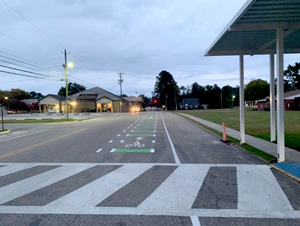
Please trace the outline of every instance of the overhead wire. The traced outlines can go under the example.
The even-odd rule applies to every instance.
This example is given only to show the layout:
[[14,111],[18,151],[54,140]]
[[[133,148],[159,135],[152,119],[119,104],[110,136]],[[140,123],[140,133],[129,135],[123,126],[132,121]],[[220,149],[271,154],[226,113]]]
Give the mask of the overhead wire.
[[[32,70],[37,70],[29,67],[28,67],[18,64],[17,64],[10,62],[2,60],[0,60],[0,62],[4,62],[4,63],[20,67]],[[49,75],[48,77],[60,76],[60,74],[55,74],[53,75]],[[42,71],[40,69],[36,71]]]
[[[4,0],[0,0],[13,11],[17,14],[23,19],[25,20],[30,24],[36,29],[44,35],[54,43],[57,45],[56,47],[55,45],[56,49],[59,45],[60,48],[61,46],[64,50],[64,46],[59,43],[44,31],[29,20],[23,15],[10,5],[6,2]],[[25,26],[28,28],[30,27]],[[40,34],[39,36],[41,37]]]
[[30,71],[20,69],[7,66],[3,65],[0,65],[0,67],[6,68],[9,69],[23,72],[31,74],[38,75],[45,77],[51,77],[51,76],[39,73],[37,73]]
[[[4,56],[0,54],[0,58],[1,57],[12,60],[18,62],[29,65],[43,69],[47,70],[58,71],[56,72],[60,72],[62,71],[54,67],[49,67],[35,62],[18,56],[8,53],[4,51],[1,51],[0,49],[0,52],[10,56],[12,56],[19,59],[23,60],[24,61],[17,60],[10,57]],[[23,62],[26,61],[28,62]],[[28,63],[29,62],[31,63]]]
[[60,80],[48,78],[46,77],[40,77],[29,75],[23,74],[12,72],[0,70],[0,72],[10,74],[18,75],[26,77],[34,78],[39,79],[43,79],[56,81],[60,81]]

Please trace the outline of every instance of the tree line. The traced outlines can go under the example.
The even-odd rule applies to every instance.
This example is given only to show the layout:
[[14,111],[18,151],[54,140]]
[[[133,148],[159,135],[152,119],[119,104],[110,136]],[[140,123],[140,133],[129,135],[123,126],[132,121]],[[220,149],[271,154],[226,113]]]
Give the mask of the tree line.
[[[161,71],[156,78],[156,81],[152,95],[153,102],[150,104],[157,106],[164,106],[169,110],[175,110],[183,100],[185,98],[195,98],[199,99],[200,105],[209,105],[209,108],[213,109],[222,108],[227,108],[235,106],[239,106],[239,86],[233,87],[228,85],[221,88],[216,84],[203,86],[195,82],[189,86],[178,86],[172,74],[166,71]],[[245,85],[244,96],[245,101],[254,101],[265,98],[270,94],[270,87],[267,81],[261,79],[252,80]],[[288,65],[287,69],[284,72],[284,92],[300,89],[300,63],[295,63],[295,65]],[[275,87],[276,85],[276,78],[275,80]],[[276,87],[275,89],[275,95],[276,93]]]

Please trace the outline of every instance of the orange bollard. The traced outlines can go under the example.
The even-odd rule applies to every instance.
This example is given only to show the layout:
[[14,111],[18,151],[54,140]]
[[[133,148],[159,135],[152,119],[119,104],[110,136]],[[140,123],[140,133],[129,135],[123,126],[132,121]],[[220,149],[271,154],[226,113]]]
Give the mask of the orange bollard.
[[229,143],[232,142],[227,139],[226,130],[225,123],[223,120],[222,124],[223,130],[223,139],[221,141],[225,143]]

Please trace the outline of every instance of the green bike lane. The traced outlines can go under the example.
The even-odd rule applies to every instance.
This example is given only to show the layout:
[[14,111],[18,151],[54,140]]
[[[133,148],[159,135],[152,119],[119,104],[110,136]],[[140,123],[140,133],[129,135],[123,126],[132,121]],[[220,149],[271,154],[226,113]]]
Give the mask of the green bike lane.
[[156,163],[174,163],[174,158],[172,152],[166,133],[162,120],[162,113],[157,112],[139,113],[139,117],[134,121],[124,127],[120,128],[116,135],[105,143],[96,151],[97,155],[97,162],[118,162],[149,163],[149,162]]

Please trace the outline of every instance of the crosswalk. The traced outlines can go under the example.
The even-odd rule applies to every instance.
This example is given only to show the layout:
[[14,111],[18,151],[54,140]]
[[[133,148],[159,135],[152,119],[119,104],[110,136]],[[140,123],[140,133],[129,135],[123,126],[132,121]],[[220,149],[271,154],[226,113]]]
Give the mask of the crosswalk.
[[[213,217],[244,217],[267,218],[300,218],[300,211],[294,210],[285,194],[268,166],[264,165],[212,164],[137,164],[105,163],[99,164],[89,163],[0,163],[0,181],[11,181],[11,183],[0,184],[0,213],[45,214],[79,214],[138,215],[163,215]],[[208,189],[211,184],[216,184],[233,190],[231,197]],[[223,200],[225,204],[221,206],[213,203],[209,208],[202,204],[207,197],[211,199]],[[215,176],[216,172],[224,179],[220,180]],[[226,202],[231,202],[230,208],[226,208]],[[232,205],[232,200],[237,200],[236,205]],[[15,176],[19,179],[14,180]]]
[[5,134],[0,136],[0,142],[8,141],[13,139],[20,138],[26,136],[31,135],[42,132],[46,131],[46,129],[42,130],[31,130],[17,131]]

